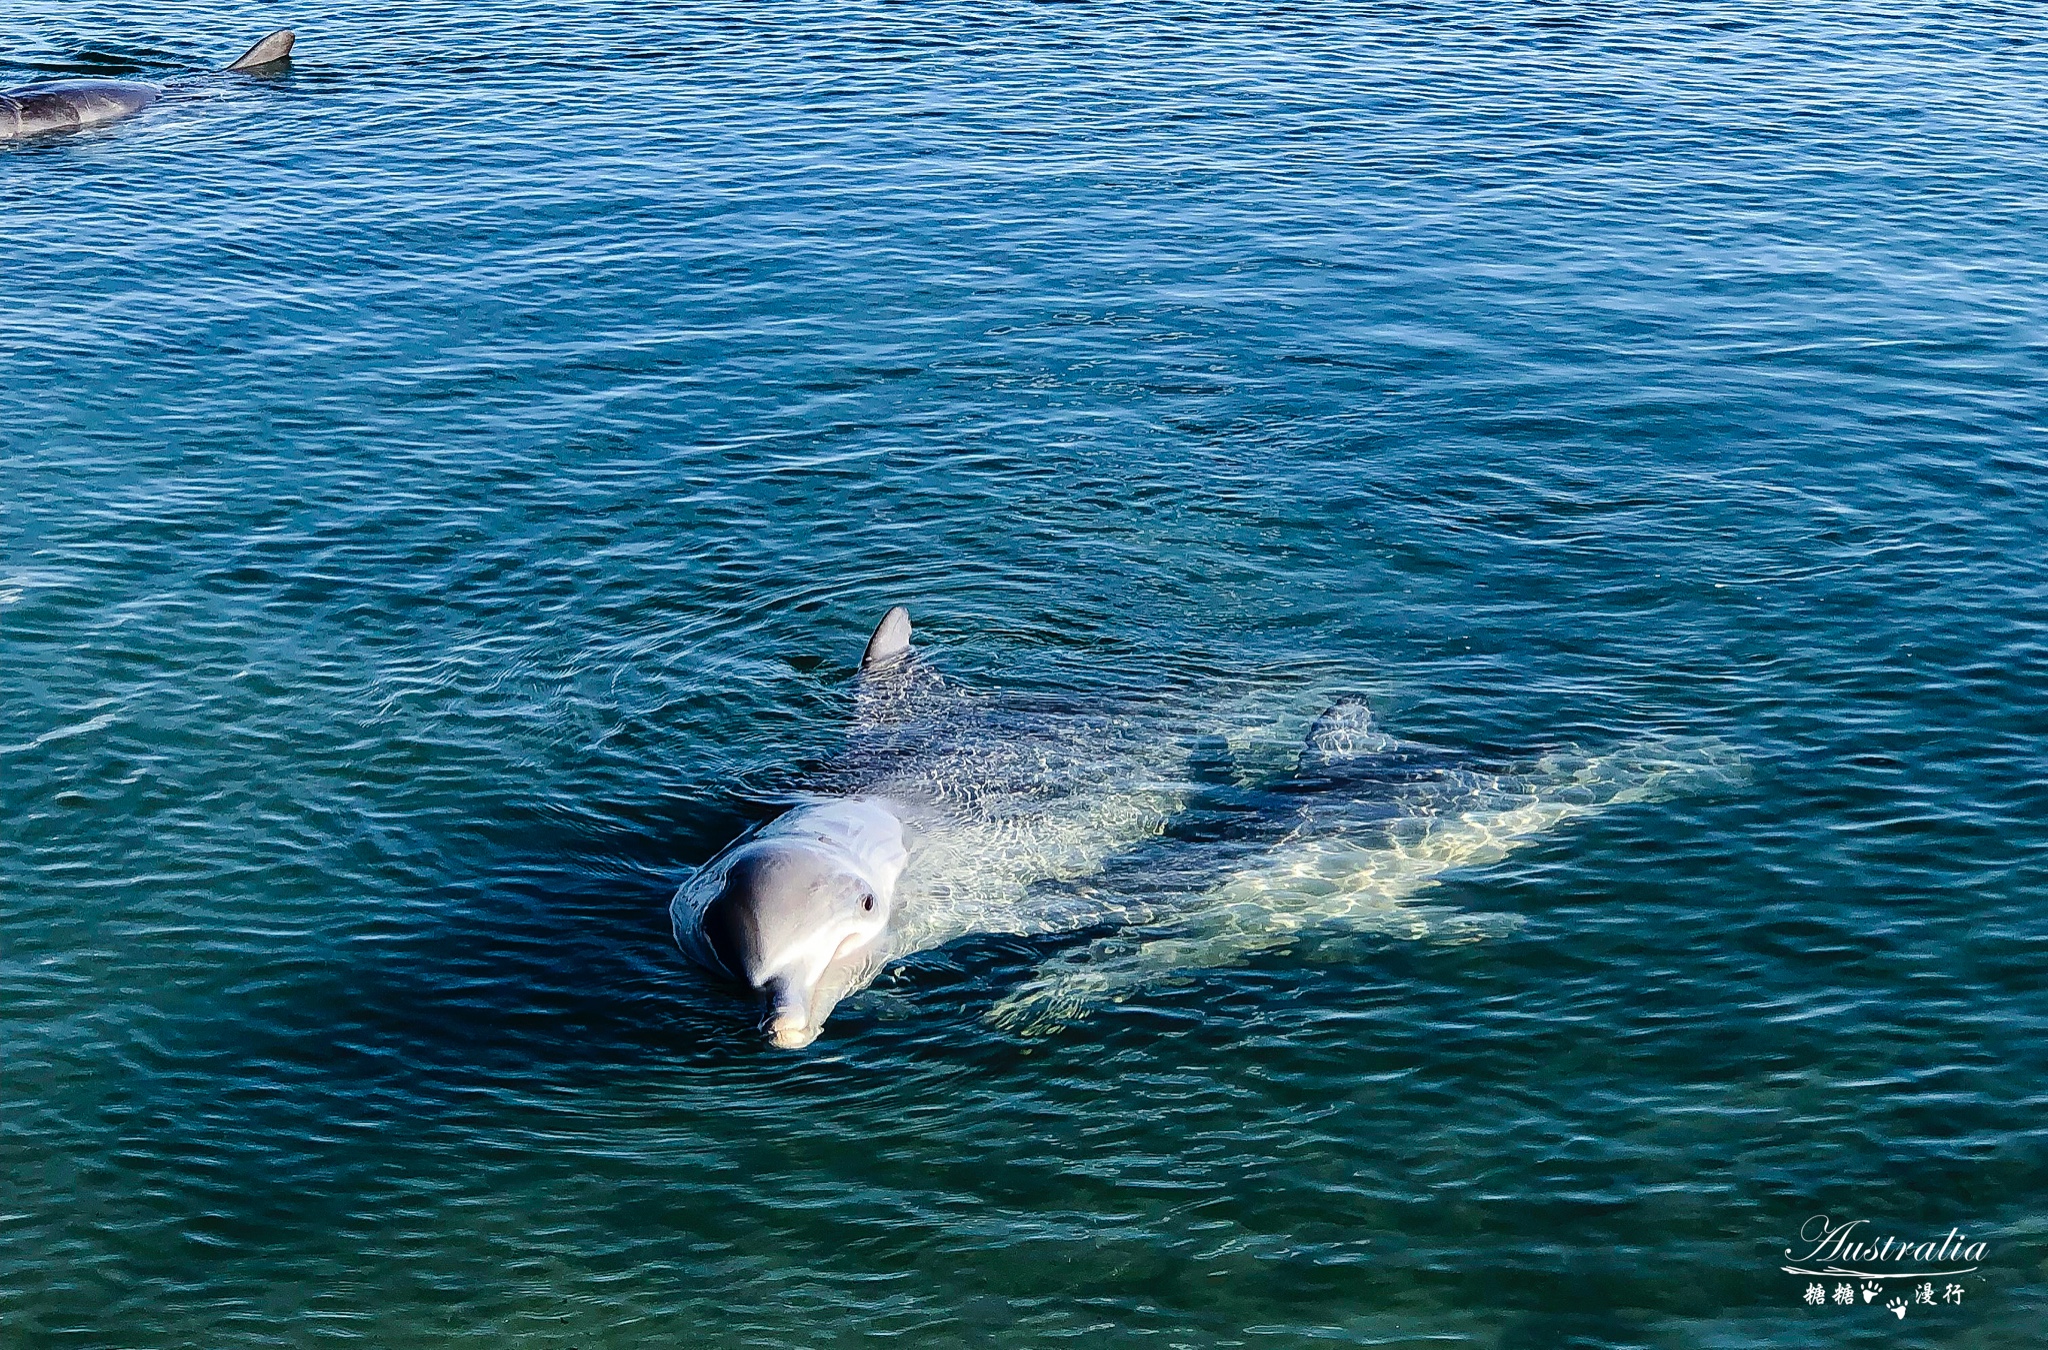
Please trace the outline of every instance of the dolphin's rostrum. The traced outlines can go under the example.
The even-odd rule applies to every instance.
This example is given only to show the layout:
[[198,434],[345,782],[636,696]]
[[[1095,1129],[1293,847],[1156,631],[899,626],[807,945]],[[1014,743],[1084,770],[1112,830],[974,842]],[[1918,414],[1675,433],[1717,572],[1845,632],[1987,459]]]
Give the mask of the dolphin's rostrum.
[[[137,81],[111,80],[61,80],[39,82],[0,91],[0,140],[18,139],[97,126],[135,113],[157,101],[165,91],[159,86]],[[260,40],[223,71],[249,73],[278,67],[288,60],[295,36],[290,30],[277,30]]]

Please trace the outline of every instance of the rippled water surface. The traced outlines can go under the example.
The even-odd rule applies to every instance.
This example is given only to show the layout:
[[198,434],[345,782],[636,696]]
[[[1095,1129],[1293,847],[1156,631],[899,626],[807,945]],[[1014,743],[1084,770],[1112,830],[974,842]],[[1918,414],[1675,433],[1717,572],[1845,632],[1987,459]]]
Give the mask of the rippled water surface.
[[[2048,1322],[2048,455],[2043,446],[2048,57],[2035,9],[1817,6],[565,6],[488,1],[294,12],[155,4],[6,11],[0,84],[67,74],[172,79],[292,23],[298,61],[271,80],[192,79],[127,123],[0,151],[0,450],[0,1036],[0,1341],[21,1347],[905,1345],[2023,1346]],[[1332,687],[1364,693],[1388,728],[1487,764],[1665,741],[1721,747],[1742,770],[1661,800],[1622,801],[1433,878],[1431,912],[1497,917],[1455,939],[1331,924],[1138,986],[1052,1035],[1021,1035],[990,1012],[1042,968],[1086,967],[1114,931],[970,938],[904,962],[799,1054],[772,1052],[674,950],[663,909],[678,880],[838,750],[866,630],[903,600],[935,665],[963,687],[1090,708],[1249,689],[1304,720]],[[1959,1229],[1989,1249],[1956,1301],[1810,1305],[1783,1252],[1816,1213],[1917,1239]],[[1195,868],[1231,825],[1205,818],[1145,844],[1160,871]]]

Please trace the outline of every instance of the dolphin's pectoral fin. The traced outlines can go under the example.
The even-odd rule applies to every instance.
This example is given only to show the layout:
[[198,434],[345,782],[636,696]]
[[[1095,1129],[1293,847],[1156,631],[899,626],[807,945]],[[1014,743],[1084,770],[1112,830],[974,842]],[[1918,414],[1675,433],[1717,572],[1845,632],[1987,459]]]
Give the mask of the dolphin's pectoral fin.
[[1098,1007],[1112,1000],[1109,981],[1101,972],[1079,963],[1066,963],[1063,969],[1056,968],[1057,962],[1047,962],[1032,979],[994,1004],[984,1016],[990,1025],[1015,1035],[1032,1038],[1051,1035],[1084,1020]]
[[1125,935],[1106,938],[1041,963],[1031,978],[992,1007],[985,1018],[994,1027],[1025,1037],[1047,1036],[1086,1020],[1096,1010],[1147,989],[1182,983],[1195,972],[1228,968],[1305,942],[1319,948],[1332,945],[1344,960],[1357,958],[1357,939],[1417,941],[1453,945],[1491,940],[1513,933],[1522,924],[1518,915],[1465,913],[1446,907],[1390,904],[1371,914],[1308,917],[1282,911],[1256,914],[1233,910],[1202,924],[1135,939]]
[[1298,935],[1291,927],[1223,927],[1212,929],[1159,929],[1151,937],[1111,936],[1047,960],[1017,989],[996,1003],[985,1017],[992,1026],[1026,1037],[1048,1036],[1087,1019],[1096,1009],[1118,1002],[1143,989],[1173,983],[1188,972],[1238,964],[1258,954],[1291,945]]
[[865,674],[881,670],[902,660],[910,651],[912,627],[907,609],[899,605],[888,610],[876,627],[864,651],[860,666],[861,673]]
[[224,68],[228,71],[247,71],[282,63],[288,60],[295,40],[292,30],[282,29],[265,36],[234,62]]
[[920,1006],[911,993],[904,990],[871,986],[850,995],[839,1006],[839,1012],[861,1014],[880,1022],[896,1023],[917,1020],[922,1014]]

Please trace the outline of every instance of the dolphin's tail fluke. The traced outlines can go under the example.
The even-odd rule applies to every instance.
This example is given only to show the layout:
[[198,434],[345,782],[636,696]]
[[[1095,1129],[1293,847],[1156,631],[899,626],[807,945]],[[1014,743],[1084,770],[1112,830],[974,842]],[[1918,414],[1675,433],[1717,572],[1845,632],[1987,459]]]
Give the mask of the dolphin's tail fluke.
[[282,29],[265,36],[234,62],[224,69],[228,71],[246,71],[282,63],[288,60],[295,38],[292,30]]

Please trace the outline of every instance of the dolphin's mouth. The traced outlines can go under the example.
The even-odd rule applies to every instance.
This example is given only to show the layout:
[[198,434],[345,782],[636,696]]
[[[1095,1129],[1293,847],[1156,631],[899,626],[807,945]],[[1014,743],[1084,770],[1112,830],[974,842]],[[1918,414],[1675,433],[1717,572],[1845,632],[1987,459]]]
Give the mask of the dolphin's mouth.
[[817,1038],[821,1029],[807,1026],[766,1025],[765,1029],[769,1041],[776,1049],[792,1050],[805,1048]]
[[821,1023],[811,1015],[811,1005],[815,997],[815,990],[804,988],[788,979],[772,979],[762,986],[764,1008],[760,1026],[772,1045],[780,1049],[800,1049],[812,1043],[822,1031]]

